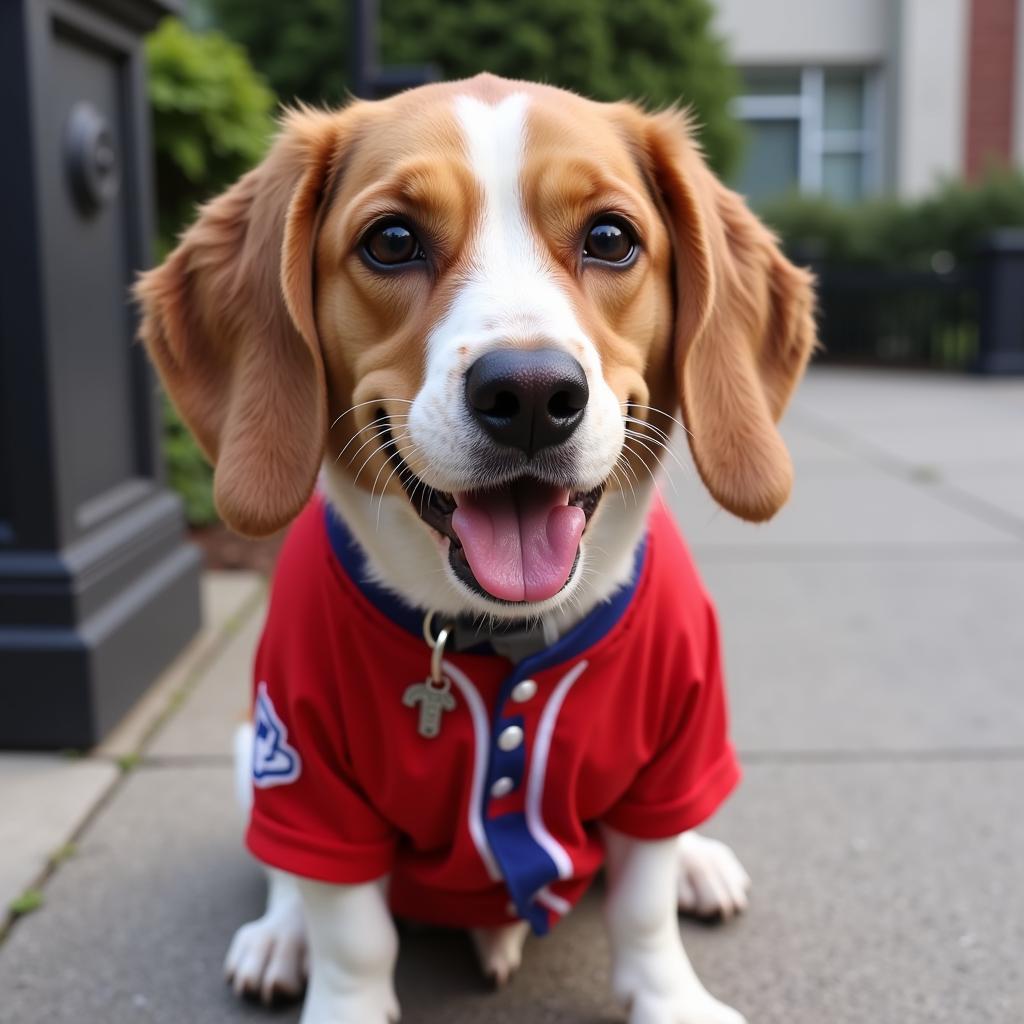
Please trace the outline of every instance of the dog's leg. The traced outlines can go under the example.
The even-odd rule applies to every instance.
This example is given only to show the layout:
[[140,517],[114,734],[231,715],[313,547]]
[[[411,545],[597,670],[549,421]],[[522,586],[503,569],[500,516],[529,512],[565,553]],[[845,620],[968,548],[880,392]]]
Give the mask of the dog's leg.
[[711,996],[699,981],[684,950],[678,928],[676,903],[679,865],[678,838],[654,841],[635,840],[605,827],[604,834],[608,868],[608,893],[605,911],[612,953],[612,976],[615,993],[630,1010],[629,1024],[743,1024],[743,1017]]
[[261,917],[240,927],[234,935],[225,960],[224,973],[238,995],[258,996],[267,1004],[279,996],[297,998],[303,990],[308,972],[305,928],[301,900],[296,877],[268,868],[268,893],[266,910]]
[[[304,988],[308,971],[306,941],[300,894],[294,877],[278,870],[267,869],[268,888],[266,909],[261,917],[240,927],[233,937],[224,964],[225,975],[238,995],[257,996],[269,1004],[278,996],[297,998]],[[236,796],[243,815],[248,816],[252,802],[252,785],[251,774],[253,731],[251,723],[246,723],[236,730],[234,747]]]
[[398,1019],[399,1009],[393,986],[393,972],[398,950],[397,933],[386,903],[386,880],[354,885],[332,885],[301,878],[298,883],[309,931],[311,964],[310,980],[300,1024],[387,1024]]
[[747,909],[750,878],[731,848],[720,841],[703,836],[693,830],[678,837],[678,906],[683,912],[702,917],[719,917],[727,919]]
[[470,934],[484,975],[498,987],[504,986],[519,967],[521,963],[522,951],[530,926],[525,922],[517,922],[502,927],[471,929]]

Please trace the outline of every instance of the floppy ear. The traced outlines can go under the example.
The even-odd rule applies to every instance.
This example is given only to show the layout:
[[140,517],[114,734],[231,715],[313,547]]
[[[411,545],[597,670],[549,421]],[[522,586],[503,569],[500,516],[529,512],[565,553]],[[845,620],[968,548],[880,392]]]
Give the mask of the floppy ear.
[[681,114],[670,111],[647,119],[647,148],[653,174],[673,239],[676,281],[675,358],[677,381],[692,454],[699,472],[711,494],[724,508],[749,521],[763,521],[774,515],[790,496],[793,472],[790,456],[776,426],[816,344],[813,277],[784,258],[774,237],[751,212],[742,197],[722,186],[708,169]]
[[214,498],[222,518],[239,533],[262,537],[282,527],[302,509],[314,486],[326,436],[325,375],[315,323],[313,249],[319,205],[342,148],[347,116],[302,110],[286,114],[281,131],[264,161],[219,197],[206,204],[164,263],[140,277],[134,292],[142,308],[141,337],[175,406],[215,467]]

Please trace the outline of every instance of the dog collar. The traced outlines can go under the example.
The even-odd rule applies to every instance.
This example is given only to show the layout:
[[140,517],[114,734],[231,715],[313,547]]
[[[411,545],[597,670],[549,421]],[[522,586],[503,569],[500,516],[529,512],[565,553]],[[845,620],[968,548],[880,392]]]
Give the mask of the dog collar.
[[[614,626],[628,607],[637,585],[644,562],[647,544],[646,535],[638,546],[634,556],[634,569],[629,581],[562,636],[552,636],[541,622],[527,624],[491,622],[483,614],[453,618],[434,614],[434,633],[444,623],[454,626],[446,647],[450,650],[481,655],[496,655],[516,663],[547,650],[566,658],[593,645]],[[422,638],[426,610],[412,606],[372,578],[365,553],[338,514],[325,501],[324,506],[325,526],[330,546],[343,571],[373,606],[386,617],[412,635]]]

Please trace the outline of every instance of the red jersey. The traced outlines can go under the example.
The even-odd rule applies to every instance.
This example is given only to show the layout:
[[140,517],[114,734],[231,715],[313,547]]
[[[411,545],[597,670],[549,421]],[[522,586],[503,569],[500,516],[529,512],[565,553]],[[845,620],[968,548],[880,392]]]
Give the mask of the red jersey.
[[255,669],[254,804],[246,842],[257,859],[291,873],[331,883],[361,883],[390,874],[389,899],[395,914],[448,926],[493,926],[524,918],[541,934],[578,900],[602,863],[601,822],[635,838],[662,839],[695,827],[713,813],[739,780],[739,768],[729,740],[716,615],[672,519],[656,502],[632,580],[553,645],[514,664],[488,650],[446,653],[443,665],[455,700],[434,739],[419,734],[419,709],[403,702],[406,690],[429,675],[430,651],[422,636],[422,616],[367,579],[362,554],[337,516],[317,497],[294,523],[280,556]]

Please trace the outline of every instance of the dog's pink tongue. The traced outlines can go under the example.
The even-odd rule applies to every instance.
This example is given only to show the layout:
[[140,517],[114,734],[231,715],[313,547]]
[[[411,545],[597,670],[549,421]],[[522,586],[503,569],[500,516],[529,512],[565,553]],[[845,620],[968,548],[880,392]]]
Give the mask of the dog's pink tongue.
[[452,525],[462,545],[474,575],[483,588],[496,598],[511,601],[541,601],[556,595],[565,584],[572,569],[586,520],[582,509],[568,505],[569,492],[538,483],[521,483],[505,489],[456,495],[457,507],[452,516]]

